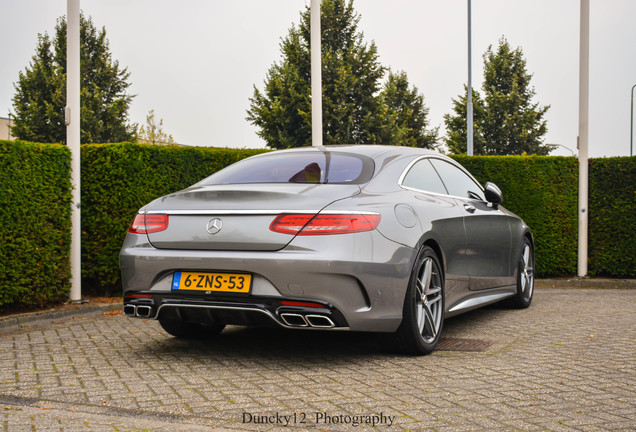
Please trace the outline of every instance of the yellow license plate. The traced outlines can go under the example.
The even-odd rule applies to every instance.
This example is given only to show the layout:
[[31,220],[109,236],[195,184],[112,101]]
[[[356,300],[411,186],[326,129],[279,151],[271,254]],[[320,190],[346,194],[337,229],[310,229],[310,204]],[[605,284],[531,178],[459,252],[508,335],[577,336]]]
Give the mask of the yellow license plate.
[[248,294],[250,291],[252,276],[248,274],[218,273],[179,272],[174,272],[172,290],[192,290],[229,293],[239,293]]

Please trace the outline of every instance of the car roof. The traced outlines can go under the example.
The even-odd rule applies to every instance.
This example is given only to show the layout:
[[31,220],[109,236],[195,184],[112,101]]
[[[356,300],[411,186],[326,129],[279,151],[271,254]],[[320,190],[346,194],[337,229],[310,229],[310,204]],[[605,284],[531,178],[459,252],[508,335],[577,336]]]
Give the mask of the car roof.
[[413,147],[407,147],[387,145],[378,145],[360,144],[358,145],[346,144],[344,145],[332,145],[292,148],[293,149],[280,150],[276,152],[326,152],[335,151],[343,153],[347,153],[363,155],[375,159],[380,159],[392,156],[406,156],[443,155],[437,151]]

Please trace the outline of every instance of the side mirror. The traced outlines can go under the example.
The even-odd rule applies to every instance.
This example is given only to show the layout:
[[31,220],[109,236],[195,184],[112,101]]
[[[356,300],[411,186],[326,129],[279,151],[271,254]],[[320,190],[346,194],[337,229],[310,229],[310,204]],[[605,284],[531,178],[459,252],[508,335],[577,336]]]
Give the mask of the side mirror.
[[484,194],[487,201],[491,203],[496,210],[499,204],[503,203],[503,195],[500,189],[493,183],[487,182],[485,186]]

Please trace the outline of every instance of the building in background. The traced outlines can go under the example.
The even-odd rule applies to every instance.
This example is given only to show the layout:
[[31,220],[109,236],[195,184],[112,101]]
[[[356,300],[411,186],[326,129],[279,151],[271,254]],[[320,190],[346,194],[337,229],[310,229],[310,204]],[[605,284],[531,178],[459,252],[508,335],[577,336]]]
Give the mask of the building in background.
[[11,130],[12,120],[11,118],[0,117],[0,140],[15,140],[15,137],[11,134]]

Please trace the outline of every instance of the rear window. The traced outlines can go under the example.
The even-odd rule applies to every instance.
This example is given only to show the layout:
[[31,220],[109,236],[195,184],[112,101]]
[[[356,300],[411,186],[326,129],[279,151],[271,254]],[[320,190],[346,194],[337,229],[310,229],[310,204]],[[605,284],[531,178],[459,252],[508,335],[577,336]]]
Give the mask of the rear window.
[[297,153],[279,153],[245,159],[227,167],[200,182],[199,185],[238,184],[251,183],[294,183],[341,184],[348,183],[357,184],[369,182],[373,174],[374,166],[372,159],[364,156],[330,152],[302,152]]

